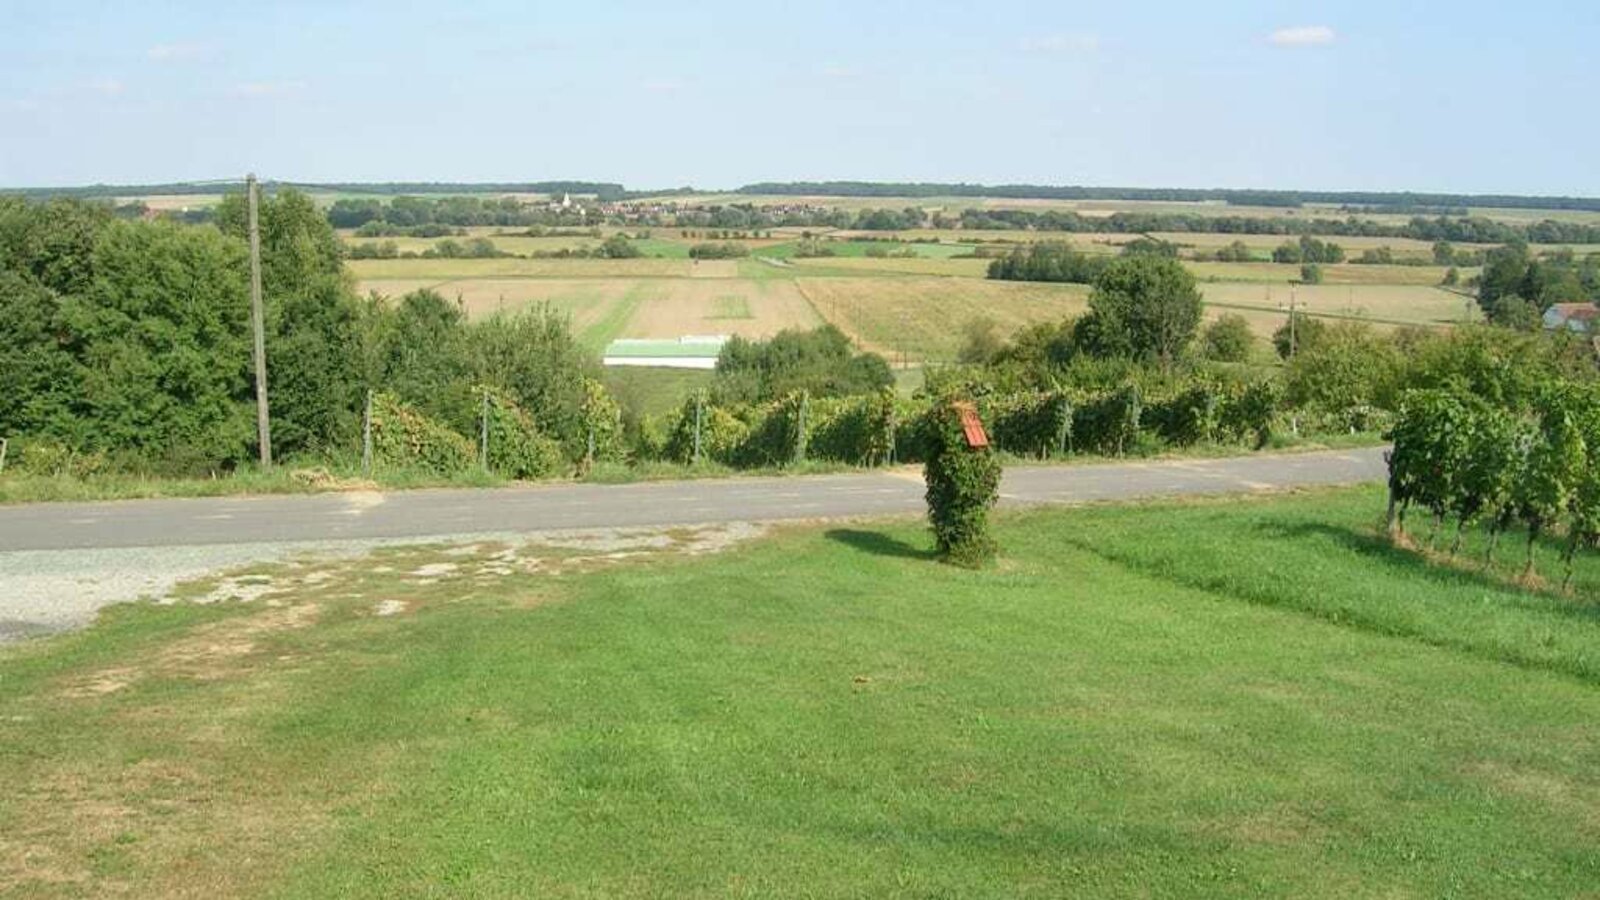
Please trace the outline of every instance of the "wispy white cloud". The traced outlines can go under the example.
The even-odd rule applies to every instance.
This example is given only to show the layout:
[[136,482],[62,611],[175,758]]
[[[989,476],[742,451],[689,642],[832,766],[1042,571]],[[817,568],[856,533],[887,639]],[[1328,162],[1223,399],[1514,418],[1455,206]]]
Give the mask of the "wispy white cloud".
[[87,89],[102,96],[109,97],[121,96],[126,90],[126,85],[119,79],[108,77],[101,77],[89,81],[86,85]]
[[1019,42],[1020,49],[1026,52],[1043,53],[1084,53],[1093,52],[1099,49],[1100,41],[1099,36],[1092,33],[1068,32],[1026,37]]
[[1310,25],[1280,28],[1272,32],[1268,38],[1270,43],[1280,46],[1311,46],[1332,44],[1336,39],[1336,33],[1331,27],[1324,25]]
[[154,45],[147,50],[147,56],[150,60],[160,62],[176,62],[189,61],[201,58],[209,54],[211,49],[208,45],[196,42],[175,42]]
[[234,86],[233,93],[239,96],[250,97],[265,97],[280,96],[305,90],[307,85],[304,81],[294,80],[285,81],[267,81],[242,83]]
[[685,86],[682,80],[670,78],[662,78],[658,79],[650,79],[641,83],[642,90],[653,93],[672,93],[682,90]]
[[823,77],[839,79],[851,78],[859,75],[859,70],[852,66],[835,63],[821,65],[817,71]]

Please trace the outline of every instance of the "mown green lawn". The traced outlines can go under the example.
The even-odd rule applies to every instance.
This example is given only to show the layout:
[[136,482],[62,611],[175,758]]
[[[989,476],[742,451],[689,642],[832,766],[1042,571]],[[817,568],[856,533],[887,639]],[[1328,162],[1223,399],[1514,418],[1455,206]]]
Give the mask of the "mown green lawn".
[[[0,652],[0,890],[26,895],[499,896],[1476,896],[1594,896],[1600,875],[1600,564],[1585,559],[1576,597],[1524,593],[1472,572],[1431,566],[1376,539],[1381,492],[1358,489],[1264,499],[1033,511],[1003,516],[999,567],[972,573],[934,564],[921,526],[907,521],[792,528],[718,555],[605,561],[568,574],[468,575],[481,560],[421,548],[267,577],[303,581],[278,603],[121,607],[92,630]],[[405,574],[444,560],[461,569],[430,581]],[[384,598],[406,606],[386,619],[371,611]]]

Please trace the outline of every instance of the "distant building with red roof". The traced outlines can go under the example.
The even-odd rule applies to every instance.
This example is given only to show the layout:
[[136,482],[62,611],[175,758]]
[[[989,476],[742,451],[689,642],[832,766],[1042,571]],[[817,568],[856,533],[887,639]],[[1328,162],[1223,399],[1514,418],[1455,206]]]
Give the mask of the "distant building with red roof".
[[1544,327],[1548,330],[1567,330],[1587,334],[1596,332],[1596,322],[1600,317],[1600,309],[1590,303],[1558,303],[1549,308],[1543,316]]

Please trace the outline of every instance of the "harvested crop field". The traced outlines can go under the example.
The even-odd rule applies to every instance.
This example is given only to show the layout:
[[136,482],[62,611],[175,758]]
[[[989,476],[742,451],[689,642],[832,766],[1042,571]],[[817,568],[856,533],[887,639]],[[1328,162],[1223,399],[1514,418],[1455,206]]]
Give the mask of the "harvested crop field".
[[990,259],[884,258],[858,257],[823,257],[819,258],[792,260],[793,264],[803,276],[806,269],[838,271],[864,275],[879,274],[980,278],[986,277]]
[[1003,335],[1033,323],[1058,320],[1084,311],[1088,288],[1080,285],[1014,282],[942,278],[867,278],[798,278],[795,283],[819,313],[870,349],[889,354],[903,354],[920,359],[945,360],[954,359],[963,339],[962,326],[976,318],[992,318]]
[[393,297],[422,288],[433,289],[448,299],[459,300],[470,318],[478,318],[544,304],[571,317],[575,331],[586,345],[597,348],[616,338],[674,338],[694,334],[734,334],[754,338],[769,336],[785,328],[813,328],[822,321],[792,280],[757,280],[709,277],[705,278],[576,279],[490,278],[442,281],[414,280],[381,280],[362,282],[361,289]]
[[[1154,232],[1149,236],[1187,247],[1211,250],[1239,241],[1255,250],[1267,253],[1285,243],[1296,243],[1299,239],[1298,235],[1173,232]],[[1387,247],[1398,256],[1432,258],[1432,243],[1417,239],[1352,235],[1333,235],[1318,239],[1339,245],[1352,257],[1365,250]],[[1459,244],[1458,249],[1470,249],[1483,245]]]
[[[1438,286],[1447,272],[1447,267],[1394,265],[1345,264],[1325,264],[1321,266],[1323,285],[1383,285]],[[1208,262],[1189,261],[1185,265],[1201,280],[1273,283],[1284,285],[1301,280],[1301,268],[1299,264]],[[1463,279],[1475,271],[1468,269],[1460,272]]]
[[[1477,316],[1477,306],[1462,296],[1432,287],[1389,285],[1344,286],[1323,284],[1295,286],[1293,290],[1296,307],[1310,314],[1366,319],[1378,322],[1413,324],[1460,324],[1469,314]],[[1199,287],[1208,305],[1249,308],[1272,311],[1279,325],[1290,304],[1291,287],[1287,285],[1236,283],[1203,283]]]
[[696,273],[696,265],[688,259],[637,258],[633,259],[524,259],[507,257],[483,259],[441,259],[348,260],[346,265],[359,281],[430,279],[438,281],[473,278],[516,277],[566,278],[666,277],[687,277]]
[[690,334],[729,334],[754,338],[770,336],[786,328],[808,329],[821,324],[821,319],[793,281],[775,280],[761,281],[732,279],[663,281],[651,283],[654,289],[638,307],[626,325],[621,336],[645,338],[674,338]]

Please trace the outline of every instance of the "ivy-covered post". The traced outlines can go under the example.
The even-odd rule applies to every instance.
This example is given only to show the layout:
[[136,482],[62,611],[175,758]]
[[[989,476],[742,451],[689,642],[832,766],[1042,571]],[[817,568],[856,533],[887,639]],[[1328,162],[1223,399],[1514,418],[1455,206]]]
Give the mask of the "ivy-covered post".
[[1002,466],[989,445],[988,437],[971,402],[941,402],[931,408],[925,421],[928,457],[924,469],[929,517],[940,557],[946,562],[975,569],[993,560],[997,549],[989,531],[988,512],[997,500]]

